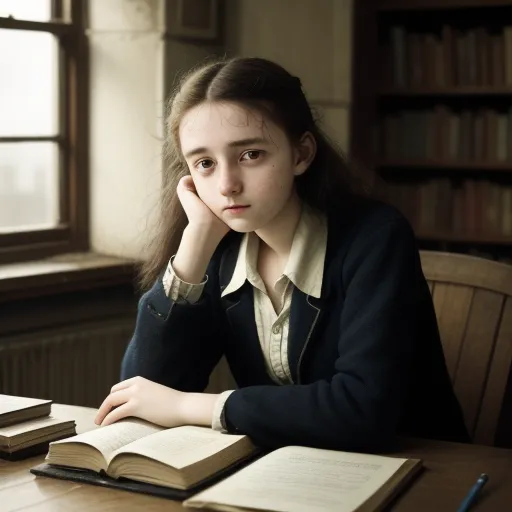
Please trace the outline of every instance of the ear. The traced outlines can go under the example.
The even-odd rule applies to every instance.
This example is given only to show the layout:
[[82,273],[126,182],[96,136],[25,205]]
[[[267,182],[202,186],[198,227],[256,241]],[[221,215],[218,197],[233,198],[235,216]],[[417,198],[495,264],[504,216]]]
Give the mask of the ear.
[[294,175],[298,176],[306,172],[316,155],[317,147],[316,141],[312,133],[308,131],[303,134],[295,150],[295,163]]

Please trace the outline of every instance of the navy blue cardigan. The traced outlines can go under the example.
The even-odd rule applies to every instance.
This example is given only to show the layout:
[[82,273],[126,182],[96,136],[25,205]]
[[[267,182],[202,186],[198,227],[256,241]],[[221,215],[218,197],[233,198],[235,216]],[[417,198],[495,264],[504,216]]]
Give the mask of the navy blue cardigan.
[[288,360],[294,384],[278,386],[267,375],[255,324],[252,287],[247,281],[241,289],[221,299],[221,292],[229,282],[234,269],[241,235],[233,232],[227,235],[217,249],[207,269],[209,278],[201,299],[193,305],[183,301],[173,302],[166,296],[160,278],[140,300],[135,332],[123,359],[121,375],[122,380],[138,375],[179,390],[201,392],[206,387],[211,371],[224,353],[239,388],[226,401],[225,418],[229,432],[248,434],[257,445],[268,449],[291,444],[355,451],[380,451],[390,448],[397,434],[460,441],[469,440],[446,368],[431,296],[422,271],[415,237],[407,221],[392,207],[365,199],[345,212],[331,213],[328,218],[328,238],[321,297],[316,299],[294,288],[291,307]]

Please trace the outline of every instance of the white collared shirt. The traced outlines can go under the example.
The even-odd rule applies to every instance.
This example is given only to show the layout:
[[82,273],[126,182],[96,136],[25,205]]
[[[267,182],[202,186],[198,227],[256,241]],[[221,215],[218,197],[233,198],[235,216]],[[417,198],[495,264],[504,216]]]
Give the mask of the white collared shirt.
[[[289,323],[293,290],[295,286],[306,294],[320,299],[327,241],[327,222],[325,216],[304,205],[293,239],[289,257],[282,274],[274,284],[274,289],[280,298],[278,305],[274,308],[262,279],[257,270],[259,239],[254,232],[246,233],[241,242],[234,271],[230,281],[222,293],[225,296],[238,290],[247,280],[253,286],[254,300],[254,314],[260,343],[269,376],[279,385],[294,384],[288,363],[288,349]],[[191,284],[181,281],[174,272],[171,259],[163,278],[164,291],[173,300],[183,298],[192,303],[200,299],[206,280],[199,284]],[[222,392],[215,408],[212,420],[212,428],[224,431],[221,420],[224,405],[231,391]]]

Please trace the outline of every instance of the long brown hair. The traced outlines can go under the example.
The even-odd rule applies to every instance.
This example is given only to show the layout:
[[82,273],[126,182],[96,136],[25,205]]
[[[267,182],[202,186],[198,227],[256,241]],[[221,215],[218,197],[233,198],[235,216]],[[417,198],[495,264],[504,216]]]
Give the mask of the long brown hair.
[[233,102],[262,112],[284,129],[293,144],[297,142],[306,131],[310,131],[316,139],[317,147],[316,155],[307,172],[296,178],[296,188],[300,199],[319,211],[327,212],[349,196],[366,194],[368,190],[363,180],[350,170],[341,151],[323,132],[316,121],[304,93],[299,79],[293,76],[278,64],[261,58],[245,58],[238,57],[209,62],[193,69],[182,78],[168,101],[166,116],[166,138],[164,144],[164,174],[160,213],[157,226],[140,271],[140,284],[143,289],[150,287],[165,268],[171,256],[177,252],[187,219],[176,192],[178,181],[190,172],[181,152],[179,140],[179,125],[185,113],[202,102]]

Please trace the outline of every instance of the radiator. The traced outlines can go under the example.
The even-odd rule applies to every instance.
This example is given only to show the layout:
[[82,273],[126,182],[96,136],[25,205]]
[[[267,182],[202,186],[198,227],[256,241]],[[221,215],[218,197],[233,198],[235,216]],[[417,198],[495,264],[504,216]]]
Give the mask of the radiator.
[[98,407],[109,391],[113,384],[119,381],[120,364],[124,351],[133,331],[133,318],[123,320],[105,321],[62,329],[45,331],[0,339],[0,393],[40,398],[47,398],[59,403]]
[[[96,323],[8,338],[0,339],[0,393],[30,397],[51,399],[57,403],[98,407],[115,383],[119,381],[120,365],[127,344],[133,332],[133,318],[123,320],[105,321]],[[207,392],[217,393],[226,389],[234,389],[235,385],[224,358],[211,375]]]

